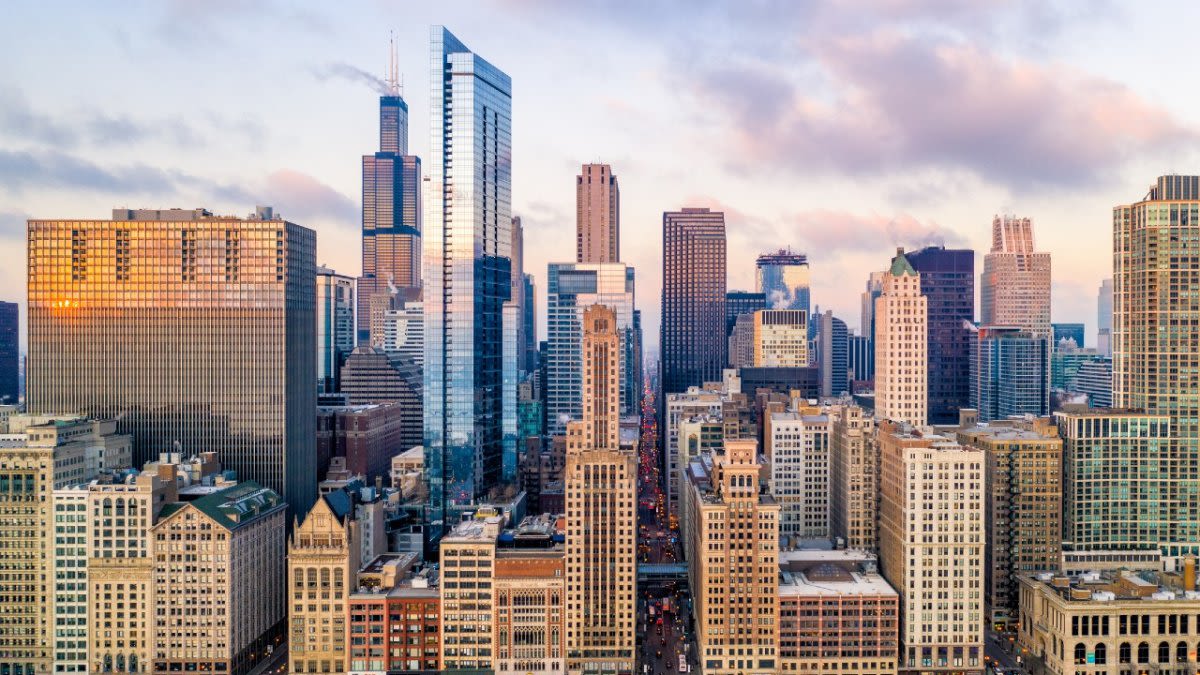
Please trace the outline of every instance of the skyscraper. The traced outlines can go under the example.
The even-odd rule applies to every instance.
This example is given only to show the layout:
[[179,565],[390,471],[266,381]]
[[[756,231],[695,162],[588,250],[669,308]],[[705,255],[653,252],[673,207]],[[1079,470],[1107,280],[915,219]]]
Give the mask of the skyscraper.
[[316,403],[315,232],[277,217],[268,206],[247,218],[214,215],[204,210],[114,210],[112,220],[29,220],[29,408],[31,412],[75,412],[120,419],[120,430],[134,436],[135,463],[139,465],[178,445],[183,452],[217,451],[222,465],[237,472],[239,480],[252,480],[281,492],[296,513],[304,513],[316,497],[315,407]]
[[883,276],[881,293],[875,301],[875,413],[877,418],[920,426],[927,424],[927,302],[920,290],[920,275],[913,269],[902,249],[898,249],[890,268]]
[[1049,414],[1049,347],[1048,340],[1021,328],[983,326],[978,331],[973,348],[974,360],[971,371],[971,407],[977,409],[981,423],[1005,419],[1010,416],[1028,414],[1044,416]]
[[663,279],[660,351],[662,367],[662,391],[666,393],[684,392],[688,387],[719,379],[726,360],[727,343],[725,338],[726,248],[724,214],[703,208],[685,208],[676,212],[663,212]]
[[764,294],[768,308],[777,309],[802,309],[811,317],[809,265],[806,255],[792,252],[788,249],[782,249],[772,253],[766,253],[759,256],[756,261],[756,291]]
[[758,292],[751,292],[734,290],[726,293],[726,338],[731,336],[738,317],[743,314],[751,314],[758,310],[767,308],[765,294]]
[[770,460],[771,493],[780,505],[779,534],[807,539],[817,538],[826,539],[830,537],[830,417],[814,410],[801,412],[769,412],[769,423],[764,434],[765,454]]
[[436,539],[444,529],[447,508],[467,503],[500,482],[503,468],[504,414],[503,360],[506,353],[504,306],[511,296],[511,80],[507,75],[470,50],[443,26],[431,27],[431,143],[424,206],[425,365],[424,370],[426,472],[429,485],[428,535]]
[[852,335],[847,336],[847,361],[848,381],[870,380],[874,378],[874,356],[873,339],[868,335]]
[[1061,341],[1069,339],[1074,341],[1076,346],[1081,348],[1085,346],[1084,340],[1085,328],[1084,323],[1052,323],[1052,349],[1057,349]]
[[17,303],[5,302],[0,302],[0,404],[15,405],[19,399],[19,316]]
[[833,316],[832,310],[820,314],[816,342],[818,366],[821,380],[821,396],[826,397],[840,396],[843,391],[848,391],[848,363],[849,353],[848,332],[845,322]]
[[1189,289],[1200,287],[1200,265],[1196,264],[1195,242],[1200,239],[1200,176],[1161,176],[1141,201],[1113,208],[1114,248],[1113,277],[1113,401],[1115,407],[1171,416],[1170,447],[1153,466],[1167,481],[1158,495],[1160,512],[1169,524],[1161,538],[1165,552],[1172,555],[1200,552],[1200,393],[1195,374],[1200,368],[1200,332],[1195,317],[1200,314],[1200,297]]
[[634,269],[620,263],[550,263],[548,267],[547,320],[547,372],[546,393],[548,426],[550,435],[564,435],[568,421],[583,419],[583,360],[584,316],[587,307],[599,304],[609,308],[615,313],[616,329],[624,353],[619,362],[621,384],[619,398],[622,414],[638,414],[640,383],[636,381],[637,371],[628,349],[634,341],[633,318],[635,299]]
[[316,283],[317,385],[319,394],[338,391],[338,376],[343,359],[354,349],[356,336],[354,316],[355,306],[355,282],[353,278],[338,274],[333,270],[323,266],[317,269]]
[[1113,293],[1112,278],[1102,280],[1097,297],[1097,316],[1098,324],[1097,349],[1103,355],[1112,356],[1112,344],[1111,340],[1113,313]]
[[1050,317],[1051,260],[1049,253],[1035,252],[1031,219],[1011,216],[996,216],[993,221],[993,240],[990,252],[984,256],[984,266],[981,278],[981,325],[1025,327],[1035,335],[1048,339],[1052,337]]
[[408,153],[408,107],[399,92],[398,73],[393,53],[388,82],[391,92],[380,97],[379,120],[380,136],[379,151],[362,157],[362,275],[358,283],[357,325],[359,342],[377,339],[371,334],[372,318],[393,306],[393,295],[400,302],[419,299],[421,283],[422,234],[421,159]]
[[583,418],[568,425],[567,459],[565,481],[567,519],[566,620],[567,673],[632,673],[636,665],[635,644],[636,550],[636,506],[637,459],[633,453],[620,449],[619,438],[621,344],[614,312],[605,306],[594,305],[584,310],[582,356],[583,368]]
[[576,183],[577,226],[576,263],[612,263],[620,261],[620,206],[618,181],[608,164],[584,164]]
[[971,324],[974,319],[974,251],[967,249],[947,249],[943,246],[931,246],[905,255],[909,262],[920,275],[921,294],[926,297],[928,306],[928,380],[929,424],[951,424],[957,422],[959,409],[968,405],[970,396],[970,354]]
[[768,309],[755,312],[753,327],[753,367],[805,367],[809,364],[808,341],[808,316],[804,310],[786,309]]

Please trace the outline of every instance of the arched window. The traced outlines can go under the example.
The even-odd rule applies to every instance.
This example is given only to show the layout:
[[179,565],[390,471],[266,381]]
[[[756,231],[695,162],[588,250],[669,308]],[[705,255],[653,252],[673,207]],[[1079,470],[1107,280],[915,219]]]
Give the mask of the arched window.
[[1098,643],[1095,648],[1095,663],[1098,665],[1106,665],[1107,659],[1107,646],[1103,643]]
[[1158,647],[1158,663],[1163,664],[1170,662],[1170,645],[1166,642],[1161,642]]
[[1186,643],[1181,641],[1176,646],[1176,662],[1181,663],[1186,663],[1188,659],[1188,648]]
[[1074,648],[1074,664],[1087,664],[1086,651],[1087,653],[1086,647],[1083,643],[1077,643]]
[[1131,649],[1130,643],[1126,642],[1122,642],[1119,646],[1119,664],[1128,664],[1132,662]]
[[1142,664],[1149,663],[1150,655],[1150,649],[1148,643],[1145,642],[1141,642],[1138,647],[1137,658],[1137,663]]

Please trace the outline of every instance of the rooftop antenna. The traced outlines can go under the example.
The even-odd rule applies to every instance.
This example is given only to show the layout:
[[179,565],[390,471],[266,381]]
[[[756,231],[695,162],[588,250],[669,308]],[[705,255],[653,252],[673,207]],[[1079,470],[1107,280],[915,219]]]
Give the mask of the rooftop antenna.
[[398,72],[398,63],[394,38],[394,31],[389,31],[389,61],[387,77],[387,84],[391,95],[400,95],[400,88]]

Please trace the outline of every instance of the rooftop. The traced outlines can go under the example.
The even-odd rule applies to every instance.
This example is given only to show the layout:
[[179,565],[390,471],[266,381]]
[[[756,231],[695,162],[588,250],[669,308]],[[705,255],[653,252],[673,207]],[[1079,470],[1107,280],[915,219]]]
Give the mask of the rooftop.
[[1196,589],[1194,560],[1184,563],[1193,565],[1190,579],[1187,572],[1181,574],[1160,572],[1152,570],[1116,570],[1097,572],[1089,572],[1073,575],[1058,575],[1048,572],[1022,578],[1023,582],[1045,589],[1065,601],[1075,603],[1131,601],[1140,602],[1188,601],[1200,605],[1200,593]]
[[781,596],[873,596],[898,597],[897,592],[878,572],[874,557],[861,551],[795,551],[786,559],[780,559],[780,586],[779,591]]

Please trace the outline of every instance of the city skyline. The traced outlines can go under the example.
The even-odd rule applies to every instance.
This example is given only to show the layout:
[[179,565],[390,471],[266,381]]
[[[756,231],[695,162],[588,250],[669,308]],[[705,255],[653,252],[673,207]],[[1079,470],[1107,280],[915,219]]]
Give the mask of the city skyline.
[[[1081,321],[1095,334],[1095,288],[1108,274],[1108,209],[1144,188],[1145,177],[1188,165],[1196,136],[1189,95],[1145,65],[1179,58],[1178,45],[1136,38],[1151,28],[1147,18],[1111,7],[1077,12],[1029,5],[944,11],[918,2],[854,8],[863,21],[849,27],[847,10],[756,6],[736,15],[716,4],[679,18],[664,6],[605,16],[597,8],[498,3],[469,8],[410,7],[403,13],[371,5],[329,16],[315,6],[220,8],[175,4],[130,17],[119,10],[77,9],[98,30],[60,34],[37,30],[52,18],[36,7],[17,8],[5,39],[28,67],[9,69],[0,126],[7,148],[0,156],[0,252],[19,258],[23,220],[48,214],[87,218],[115,207],[207,207],[218,213],[241,212],[247,203],[266,203],[319,231],[318,261],[352,277],[360,273],[357,247],[342,245],[359,229],[361,169],[344,150],[375,148],[378,90],[387,57],[387,27],[394,27],[415,156],[428,155],[427,24],[444,23],[512,74],[519,94],[514,115],[514,214],[525,218],[529,248],[525,267],[544,285],[541,269],[574,247],[572,181],[583,162],[604,161],[621,177],[626,262],[639,270],[650,352],[658,334],[659,252],[655,226],[663,209],[702,205],[726,212],[730,227],[728,288],[753,289],[754,260],[766,240],[807,253],[812,261],[813,301],[855,327],[857,288],[897,244],[912,248],[933,240],[986,252],[991,216],[1011,212],[1031,216],[1039,226],[1039,248],[1055,256],[1054,322]],[[962,123],[942,133],[910,110],[898,115],[893,127],[855,141],[852,126],[891,101],[883,57],[911,70],[913,87],[948,86],[947,107]],[[759,30],[767,37],[726,64],[686,55],[691,36],[647,48],[643,26],[702,27],[729,22],[728,36]],[[187,57],[253,39],[264,22],[297,44],[296,56],[271,55],[249,62]],[[591,31],[615,45],[604,89],[562,78],[591,55],[564,45]],[[781,148],[808,149],[805,169],[747,137],[758,116],[780,135]],[[157,97],[130,109],[109,102],[117,73],[128,91],[155,84]],[[44,74],[82,49],[90,54],[69,88]],[[1142,44],[1141,52],[1118,57],[1087,48],[1118,34]],[[858,96],[869,104],[861,120],[832,120],[828,107]],[[1039,147],[1037,138],[1064,128],[1073,112],[1083,116],[1055,146]],[[1014,94],[1004,106],[981,94],[981,80]],[[24,275],[6,268],[0,278],[20,298]],[[811,79],[819,92],[810,101],[790,91],[798,81]],[[820,137],[806,138],[793,112],[805,110]],[[149,65],[164,40],[179,51]],[[696,110],[702,91],[713,96],[707,110]],[[991,138],[1013,138],[1012,147],[999,147]],[[575,124],[587,124],[591,134],[571,133]],[[177,152],[203,143],[204,152]],[[746,96],[761,105],[738,107]]]

